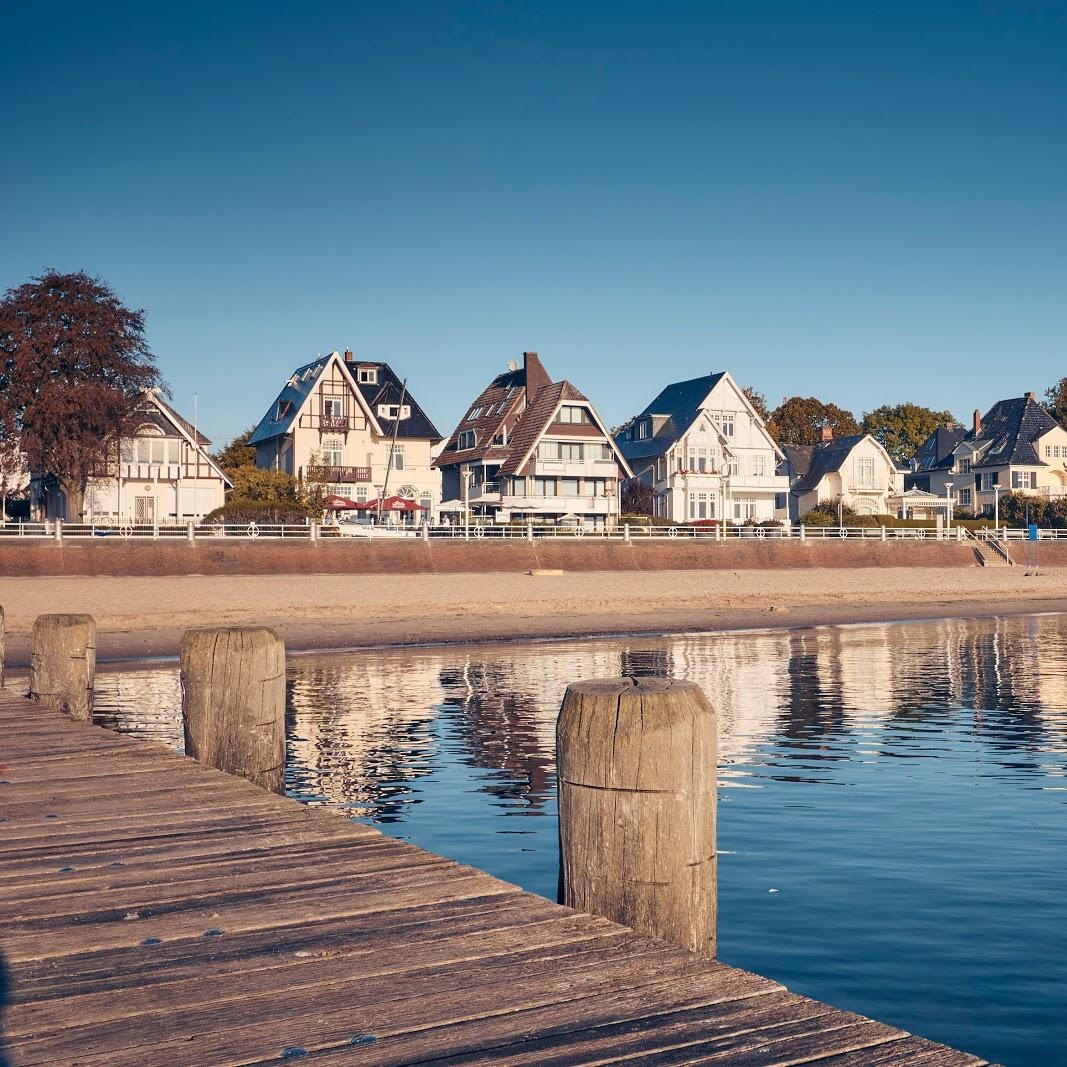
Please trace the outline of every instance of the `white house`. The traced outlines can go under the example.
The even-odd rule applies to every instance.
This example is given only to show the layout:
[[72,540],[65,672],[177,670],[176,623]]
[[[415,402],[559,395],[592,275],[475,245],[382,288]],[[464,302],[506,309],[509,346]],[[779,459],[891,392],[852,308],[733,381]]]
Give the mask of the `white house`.
[[177,524],[200,519],[224,503],[229,480],[206,451],[211,442],[164,401],[158,389],[145,390],[136,409],[136,429],[132,435],[107,444],[97,472],[88,480],[81,515],[69,515],[67,501],[54,476],[35,472],[30,486],[31,512],[37,520],[61,518],[71,522],[90,522],[106,524]]
[[822,440],[815,446],[784,446],[790,483],[789,517],[793,522],[819,504],[839,502],[860,515],[885,515],[891,513],[891,501],[904,491],[904,475],[884,447],[868,433],[833,438],[831,429],[824,427]]
[[916,455],[915,469],[906,479],[908,487],[940,495],[951,494],[960,509],[977,514],[992,509],[997,491],[1013,491],[1048,497],[1067,497],[1067,433],[1030,392],[1024,396],[999,401],[983,415],[975,410],[971,430],[965,433],[960,427],[938,429],[930,436]]
[[300,480],[325,484],[329,493],[364,502],[395,495],[418,502],[432,521],[441,500],[441,476],[432,465],[432,453],[442,436],[387,363],[355,359],[350,349],[343,356],[336,351],[295,369],[253,432],[249,443],[256,448],[256,466],[283,471]]
[[784,511],[789,479],[775,472],[783,455],[755,409],[727,371],[668,385],[615,439],[635,475],[654,489],[654,514],[679,522],[714,519],[735,523],[774,520],[777,508]]
[[522,367],[514,361],[479,394],[434,462],[442,469],[445,493],[455,511],[499,521],[522,520],[541,523],[576,522],[595,529],[610,528],[619,516],[619,481],[631,472],[589,399],[567,381],[552,382],[536,353],[526,352]]

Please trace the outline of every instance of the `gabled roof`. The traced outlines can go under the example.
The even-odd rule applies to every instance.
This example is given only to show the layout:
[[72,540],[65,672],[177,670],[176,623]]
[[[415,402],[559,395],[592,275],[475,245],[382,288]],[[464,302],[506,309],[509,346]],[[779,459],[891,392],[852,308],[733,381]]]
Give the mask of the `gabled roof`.
[[152,396],[154,401],[166,416],[170,418],[174,424],[186,434],[190,441],[194,441],[198,446],[205,447],[211,444],[211,439],[196,429],[170,405],[162,399],[160,394],[156,393]]
[[915,454],[916,470],[925,471],[951,468],[954,462],[953,450],[967,437],[963,426],[955,426],[940,427],[933,431]]
[[321,356],[314,361],[296,368],[250,437],[249,444],[255,445],[288,432],[304,402],[310,394],[331,357]]
[[[288,433],[302,407],[331,362],[336,361],[368,416],[372,430],[383,437],[393,437],[395,421],[378,414],[377,404],[399,404],[402,384],[389,365],[383,362],[362,360],[349,364],[335,351],[295,369],[250,437],[249,444],[254,445]],[[400,421],[396,435],[398,439],[412,438],[438,440],[442,437],[408,390],[403,403],[411,409],[410,418]],[[377,368],[377,383],[358,383],[352,372],[352,366]]]
[[[378,369],[378,384],[356,382],[356,386],[380,424],[385,436],[392,437],[395,420],[378,413],[378,405],[385,404],[399,405],[404,385],[387,363],[370,364],[366,361],[360,361],[359,366],[364,367],[372,365]],[[398,439],[428,438],[435,442],[441,440],[442,436],[408,390],[404,395],[404,406],[410,407],[409,417],[400,421],[396,434]]]
[[[527,352],[521,367],[514,364],[509,369],[493,378],[472,403],[454,430],[447,443],[433,463],[440,468],[477,460],[505,460],[510,452],[510,444],[493,444],[494,439],[506,428],[514,434],[524,405],[529,405],[542,388],[552,384],[551,379],[536,353]],[[462,450],[458,448],[459,434],[471,430],[475,433],[475,446]]]
[[[787,446],[787,456],[797,452],[797,460],[802,464],[806,461],[806,466],[803,473],[791,487],[791,492],[800,493],[814,490],[825,475],[839,471],[855,447],[870,435],[866,434],[846,436],[812,446]],[[805,457],[805,452],[811,453]],[[790,458],[791,465],[794,459]]]
[[634,426],[642,419],[652,416],[661,416],[666,419],[651,438],[630,440],[627,432],[617,434],[615,441],[627,461],[635,461],[663,454],[686,432],[700,414],[700,406],[710,392],[726,376],[724,371],[693,379],[669,384],[646,407],[632,422]]
[[996,466],[1007,464],[1030,465],[1045,465],[1033,443],[1059,425],[1043,406],[1037,403],[1032,394],[1021,397],[998,401],[984,416],[977,434],[973,430],[967,434],[965,440],[979,447],[988,443],[978,461],[972,464],[972,468]]
[[164,420],[170,422],[173,429],[177,431],[179,436],[184,436],[189,443],[194,446],[204,459],[216,472],[227,486],[232,487],[232,482],[218,464],[205,449],[211,440],[197,430],[163,399],[159,390],[150,388],[144,391],[144,403],[147,408],[154,407],[158,416],[150,421],[166,433],[167,427],[159,424]]

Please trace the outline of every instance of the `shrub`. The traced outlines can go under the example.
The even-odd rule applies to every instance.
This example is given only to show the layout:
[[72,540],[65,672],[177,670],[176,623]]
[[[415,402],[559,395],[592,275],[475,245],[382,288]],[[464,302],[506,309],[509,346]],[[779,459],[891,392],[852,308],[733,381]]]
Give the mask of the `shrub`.
[[265,505],[259,502],[231,498],[227,503],[206,515],[202,521],[206,525],[246,524],[251,522],[273,524],[305,524],[310,517],[318,517],[318,513],[299,503],[284,506],[272,505]]

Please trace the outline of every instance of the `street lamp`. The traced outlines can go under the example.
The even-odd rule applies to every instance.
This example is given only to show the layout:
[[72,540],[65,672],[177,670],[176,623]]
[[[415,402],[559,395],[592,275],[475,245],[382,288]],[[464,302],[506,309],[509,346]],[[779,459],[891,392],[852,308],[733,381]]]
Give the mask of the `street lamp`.
[[947,530],[951,531],[951,526],[953,505],[952,490],[954,483],[950,482],[946,482],[946,490],[948,502],[947,515]]
[[998,484],[993,486],[993,489],[995,497],[994,510],[994,535],[998,537],[1000,536],[998,532],[999,528],[999,494],[1004,487]]

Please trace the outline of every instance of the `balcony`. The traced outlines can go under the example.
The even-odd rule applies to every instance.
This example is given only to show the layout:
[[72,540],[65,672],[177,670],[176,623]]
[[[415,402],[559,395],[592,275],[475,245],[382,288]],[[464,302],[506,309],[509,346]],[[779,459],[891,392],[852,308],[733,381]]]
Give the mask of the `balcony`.
[[478,484],[471,484],[469,488],[469,497],[470,501],[491,499],[498,500],[500,496],[500,483],[496,481],[491,480]]
[[371,467],[323,465],[310,465],[306,468],[305,475],[308,481],[320,483],[368,483],[372,482]]
[[618,510],[617,498],[600,496],[595,497],[581,496],[533,496],[529,495],[513,496],[501,496],[501,503],[504,508],[522,512],[553,514],[590,514],[603,515],[616,514]]
[[324,412],[320,415],[319,428],[324,431],[345,432],[350,428],[349,419],[347,415],[338,415]]
[[758,489],[776,492],[788,492],[790,487],[788,477],[784,475],[753,475],[737,474],[728,476],[728,483],[731,489],[754,490]]

